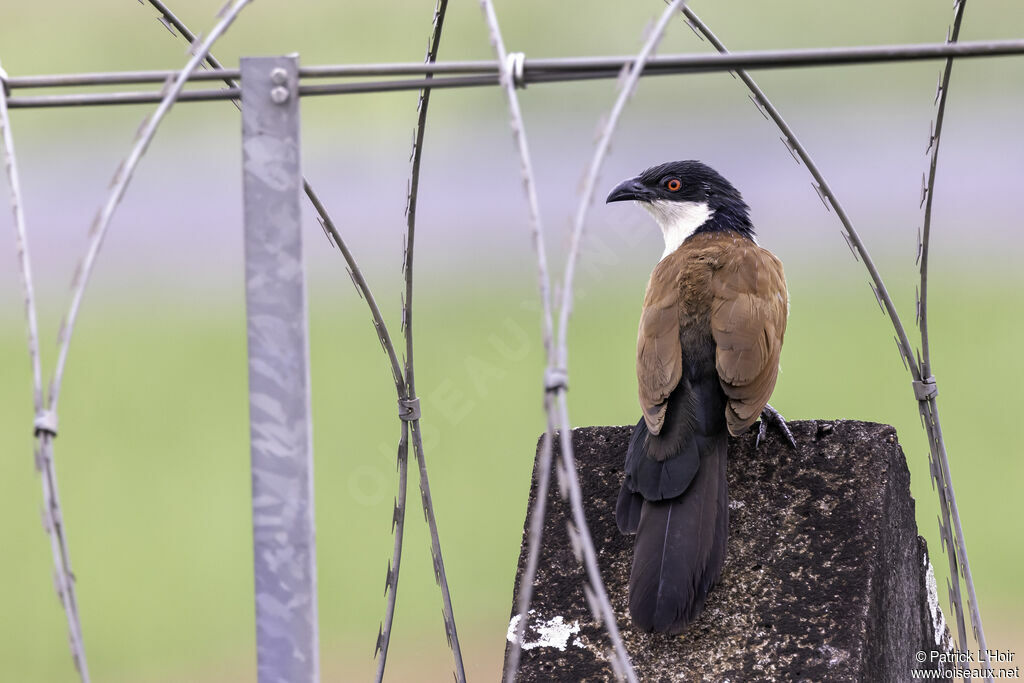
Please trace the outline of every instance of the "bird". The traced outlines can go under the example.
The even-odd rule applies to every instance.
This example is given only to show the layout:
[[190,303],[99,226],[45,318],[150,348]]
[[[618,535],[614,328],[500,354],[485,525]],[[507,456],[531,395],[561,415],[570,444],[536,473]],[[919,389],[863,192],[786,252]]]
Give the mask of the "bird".
[[643,631],[680,635],[699,617],[709,592],[720,579],[726,553],[729,511],[726,472],[728,437],[743,434],[761,417],[758,445],[769,422],[779,427],[791,444],[796,445],[783,417],[767,403],[776,383],[789,308],[789,299],[781,260],[757,243],[747,204],[734,186],[715,170],[700,161],[688,160],[656,165],[614,187],[605,202],[635,201],[649,212],[662,230],[665,248],[647,283],[639,324],[636,363],[641,418],[634,427],[625,458],[624,478],[616,504],[616,523],[623,534],[636,534],[629,583],[629,609],[633,625]]

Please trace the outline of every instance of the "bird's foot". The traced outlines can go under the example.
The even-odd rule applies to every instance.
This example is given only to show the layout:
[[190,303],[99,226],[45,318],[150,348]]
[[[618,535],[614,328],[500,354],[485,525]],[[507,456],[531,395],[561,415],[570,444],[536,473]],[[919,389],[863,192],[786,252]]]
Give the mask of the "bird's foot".
[[762,410],[758,435],[756,440],[755,447],[759,447],[766,435],[769,422],[782,432],[789,444],[796,450],[797,447],[796,443],[791,431],[782,415],[769,404],[766,404]]

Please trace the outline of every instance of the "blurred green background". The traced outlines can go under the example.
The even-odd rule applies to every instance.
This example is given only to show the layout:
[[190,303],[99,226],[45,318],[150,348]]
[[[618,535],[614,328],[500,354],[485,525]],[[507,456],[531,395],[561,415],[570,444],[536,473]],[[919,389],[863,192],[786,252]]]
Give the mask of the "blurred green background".
[[[56,453],[90,666],[96,681],[252,681],[255,668],[237,111],[224,103],[177,106],[155,139],[115,219],[71,348]],[[498,90],[436,93],[424,161],[417,263],[417,384],[423,398],[426,448],[443,549],[467,668],[472,680],[499,676],[536,438],[542,428],[539,306],[518,168]],[[943,423],[989,646],[1012,651],[1024,645],[1020,487],[1024,470],[1016,427],[1024,278],[1018,268],[1024,147],[1019,122],[1024,59],[963,61],[954,71],[935,205],[931,321]],[[890,327],[809,182],[733,79],[720,74],[645,80],[624,117],[600,188],[669,158],[702,158],[735,182],[750,202],[762,241],[785,261],[793,308],[774,403],[789,419],[852,418],[895,424],[909,461],[920,529],[929,542],[940,586],[945,583],[924,435]],[[364,680],[372,676],[374,640],[383,611],[398,428],[388,366],[341,262],[307,212],[323,680]],[[818,160],[875,256],[908,326],[913,329],[919,189],[938,63],[755,73]],[[40,485],[32,464],[30,376],[9,212],[0,219],[0,680],[74,681],[46,538],[40,526]],[[303,164],[360,260],[397,336],[403,202],[415,93],[304,100]],[[13,112],[40,303],[45,367],[49,370],[68,280],[85,243],[86,229],[146,107]],[[594,205],[570,335],[571,417],[576,425],[633,423],[637,412],[633,366],[636,324],[644,283],[662,248],[655,226],[634,207]],[[179,67],[185,47],[136,2],[45,3],[5,3],[0,11],[0,59],[10,75]],[[433,3],[253,3],[214,51],[228,65],[242,55],[300,52],[304,64],[421,60]],[[732,49],[937,41],[952,11],[947,3],[760,3],[694,6]],[[616,96],[611,81],[531,88],[521,93],[539,176],[553,264],[561,264],[581,174],[592,151],[594,127]],[[498,1],[508,47],[538,56],[634,53],[661,3]],[[389,669],[393,680],[451,679],[423,519],[411,504]],[[452,2],[441,59],[491,57],[477,2]],[[969,4],[962,39],[1019,38],[1024,32],[1024,6],[1009,1]],[[171,5],[195,31],[208,30],[220,4],[187,0]],[[707,50],[680,21],[662,42],[661,53]]]

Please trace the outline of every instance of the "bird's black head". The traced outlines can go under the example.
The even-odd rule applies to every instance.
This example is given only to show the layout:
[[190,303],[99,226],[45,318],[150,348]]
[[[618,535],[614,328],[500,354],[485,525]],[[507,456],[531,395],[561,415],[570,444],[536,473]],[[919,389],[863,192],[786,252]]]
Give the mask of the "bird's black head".
[[687,235],[695,233],[731,230],[753,239],[753,228],[748,215],[749,208],[733,185],[716,171],[698,160],[667,162],[650,168],[639,175],[620,183],[608,196],[606,202],[636,200],[653,214],[664,232],[668,242],[670,232],[677,233],[684,231]]

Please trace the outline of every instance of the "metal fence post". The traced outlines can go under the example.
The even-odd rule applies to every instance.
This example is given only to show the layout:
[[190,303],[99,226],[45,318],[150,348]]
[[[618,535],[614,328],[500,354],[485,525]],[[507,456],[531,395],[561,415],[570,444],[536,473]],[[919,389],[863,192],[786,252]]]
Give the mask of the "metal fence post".
[[299,137],[298,57],[242,58],[243,180],[254,553],[258,678],[261,683],[312,683],[319,680],[317,606],[313,500],[313,474],[307,307],[301,235],[300,195],[302,191]]

